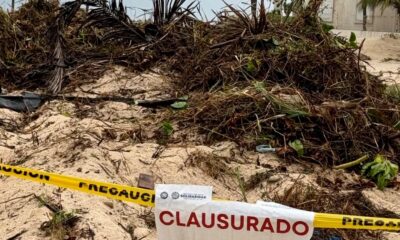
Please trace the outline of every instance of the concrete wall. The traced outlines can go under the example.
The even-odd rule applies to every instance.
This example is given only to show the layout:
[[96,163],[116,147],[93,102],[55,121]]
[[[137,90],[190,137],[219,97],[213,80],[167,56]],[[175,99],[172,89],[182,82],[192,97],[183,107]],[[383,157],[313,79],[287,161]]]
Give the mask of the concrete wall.
[[[331,22],[335,28],[339,29],[354,30],[363,30],[362,17],[362,11],[358,9],[357,2],[358,4],[358,0],[333,0],[333,11],[331,11],[333,15],[333,21]],[[400,31],[399,21],[399,17],[395,9],[391,8],[387,8],[382,12],[381,8],[379,7],[373,10],[371,9],[367,11],[374,16],[369,17],[367,27],[367,31],[390,32],[396,32]]]

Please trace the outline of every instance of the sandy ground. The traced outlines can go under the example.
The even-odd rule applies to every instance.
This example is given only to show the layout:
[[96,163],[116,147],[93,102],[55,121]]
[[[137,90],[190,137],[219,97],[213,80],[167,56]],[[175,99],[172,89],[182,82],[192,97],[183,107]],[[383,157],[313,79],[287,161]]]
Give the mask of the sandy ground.
[[[259,174],[268,175],[245,194],[250,203],[260,199],[266,200],[275,193],[282,193],[284,189],[290,187],[294,182],[315,185],[318,177],[333,178],[338,177],[347,179],[348,185],[360,180],[353,174],[340,171],[324,170],[314,166],[293,164],[289,165],[272,154],[262,154],[241,149],[231,142],[222,142],[209,146],[202,145],[202,137],[192,130],[182,130],[175,126],[176,130],[167,146],[156,143],[163,116],[172,110],[167,108],[154,110],[116,102],[106,102],[89,105],[81,103],[75,104],[63,101],[51,101],[42,106],[38,111],[27,116],[4,109],[0,109],[0,160],[4,163],[12,163],[62,174],[128,185],[137,186],[139,173],[153,175],[157,183],[178,183],[208,185],[213,185],[215,197],[232,200],[243,200],[243,196],[239,188],[239,181],[249,182]],[[34,194],[62,206],[65,211],[71,212],[80,217],[79,222],[65,239],[134,239],[152,240],[156,238],[152,210],[130,204],[59,188],[28,182],[13,178],[0,176],[0,239],[8,239],[20,233],[19,237],[12,239],[57,239],[40,227],[51,219],[51,211],[36,200]],[[162,98],[174,95],[169,83],[170,79],[158,73],[133,74],[122,68],[117,68],[100,79],[75,90],[73,94],[81,96],[100,94],[117,94],[141,99]],[[366,41],[364,53],[373,59],[369,62],[374,68],[370,71],[394,71],[400,67],[397,61],[381,62],[386,57],[400,58],[400,40],[384,39],[374,39]],[[375,205],[400,215],[400,193],[394,190],[379,191],[372,189],[364,191],[363,195]],[[218,156],[228,160],[223,165],[228,169],[237,169],[238,178],[219,175],[214,176],[201,167],[201,163],[192,163],[198,154],[209,156]],[[399,234],[393,234],[391,239],[400,239]]]
[[363,49],[364,54],[371,58],[371,60],[368,60],[369,65],[367,66],[367,70],[371,73],[375,75],[380,76],[389,84],[400,83],[400,38],[396,39],[388,36],[380,38],[370,38],[366,39]]
[[[51,101],[29,116],[28,120],[21,114],[4,109],[0,109],[3,125],[0,129],[0,158],[3,163],[17,163],[24,166],[72,176],[136,186],[139,174],[144,173],[154,176],[157,183],[182,183],[214,186],[215,197],[232,200],[242,200],[243,196],[238,188],[239,182],[222,176],[216,179],[200,168],[191,165],[192,157],[197,154],[210,154],[230,159],[225,167],[237,170],[245,182],[257,174],[268,172],[274,172],[256,188],[246,193],[247,198],[254,203],[269,188],[283,190],[276,185],[281,184],[289,186],[299,178],[306,183],[316,182],[315,176],[301,176],[303,172],[307,172],[306,166],[293,165],[285,167],[285,171],[278,170],[285,164],[274,155],[243,151],[232,142],[223,142],[210,146],[203,146],[200,141],[185,142],[180,139],[182,133],[178,131],[171,137],[176,144],[160,145],[155,141],[163,115],[171,109],[153,110],[116,102],[107,102],[94,105],[75,104],[62,101]],[[19,180],[14,178],[0,176],[0,234],[2,240],[23,232],[19,239],[56,239],[39,228],[51,218],[51,211],[39,204],[32,194],[43,197],[53,203],[61,205],[65,211],[72,212],[81,218],[72,235],[81,239],[90,239],[92,232],[95,239],[156,239],[153,223],[147,219],[152,219],[151,210],[133,205],[63,189]],[[117,94],[123,91],[138,99],[160,98],[169,96],[168,79],[158,74],[150,73],[138,76],[118,68],[95,82],[75,90],[76,95],[93,95],[97,93]],[[267,189],[266,182],[271,183]],[[188,132],[184,135],[196,134]]]

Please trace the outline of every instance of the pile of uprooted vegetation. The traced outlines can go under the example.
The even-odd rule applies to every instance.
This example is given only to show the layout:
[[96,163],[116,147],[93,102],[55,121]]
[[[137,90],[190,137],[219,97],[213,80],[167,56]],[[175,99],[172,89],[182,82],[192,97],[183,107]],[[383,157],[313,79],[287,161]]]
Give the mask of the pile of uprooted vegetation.
[[[286,6],[284,15],[268,12],[263,1],[252,14],[228,5],[226,10],[218,14],[216,19],[210,22],[199,21],[195,16],[196,8],[194,2],[184,9],[185,0],[166,1],[154,0],[154,15],[151,21],[136,21],[129,19],[122,2],[98,0],[72,1],[64,3],[60,9],[57,1],[32,0],[10,15],[0,12],[0,84],[9,88],[42,88],[46,86],[54,93],[102,73],[110,63],[124,65],[134,70],[142,70],[156,66],[164,68],[176,77],[178,90],[192,96],[191,108],[179,113],[177,117],[184,125],[197,125],[201,131],[208,133],[209,140],[230,139],[249,147],[262,143],[278,148],[278,154],[287,157],[295,157],[331,166],[351,161],[367,155],[373,157],[380,153],[398,163],[400,152],[399,116],[398,100],[385,96],[385,87],[377,78],[366,73],[362,63],[360,49],[353,35],[349,40],[332,35],[329,26],[321,22],[318,15],[322,0],[312,0],[306,5],[300,0]],[[88,14],[80,8],[85,5],[90,7]]]
[[[85,80],[99,76],[111,64],[123,65],[135,71],[159,67],[174,76],[178,92],[192,96],[189,107],[170,116],[183,127],[196,127],[201,132],[206,133],[210,142],[223,139],[233,140],[244,146],[252,148],[260,144],[270,144],[282,158],[299,159],[330,166],[342,164],[358,159],[371,159],[380,154],[396,163],[400,162],[400,119],[398,99],[385,96],[385,86],[376,78],[365,71],[361,57],[362,44],[357,45],[354,35],[349,40],[332,35],[329,26],[320,21],[318,14],[322,0],[312,0],[306,5],[300,0],[294,1],[285,7],[285,13],[268,12],[263,0],[256,11],[251,13],[229,6],[212,21],[202,21],[196,18],[196,5],[185,0],[154,0],[153,19],[148,21],[132,20],[126,13],[122,2],[101,0],[79,0],[66,2],[60,7],[57,1],[32,0],[10,15],[0,11],[0,84],[8,89],[23,88],[35,89],[46,87],[52,93],[65,92]],[[87,13],[80,8],[85,5],[91,7]]]
[[[322,0],[313,0],[306,5],[300,0],[286,6],[284,14],[268,12],[263,1],[254,13],[227,5],[227,9],[210,22],[199,21],[195,16],[196,8],[194,2],[184,9],[185,0],[166,1],[154,0],[154,15],[151,21],[134,21],[129,18],[122,3],[93,0],[65,2],[59,9],[57,1],[31,0],[10,16],[1,11],[0,18],[0,74],[1,85],[11,88],[41,88],[48,86],[49,91],[57,93],[67,86],[71,86],[102,73],[108,64],[122,64],[134,70],[142,70],[156,66],[164,68],[176,77],[178,90],[193,96],[190,108],[176,116],[184,125],[196,125],[209,136],[209,140],[232,139],[249,148],[261,143],[278,148],[278,154],[287,157],[295,157],[331,166],[348,162],[364,156],[373,157],[380,153],[397,162],[400,158],[399,109],[396,100],[385,96],[385,87],[377,78],[366,73],[362,63],[360,49],[353,35],[349,40],[332,35],[329,26],[321,22],[318,15]],[[85,5],[90,7],[88,14],[80,8]]]
[[36,86],[44,85],[43,75],[51,70],[46,66],[49,50],[47,46],[46,35],[46,31],[52,20],[56,15],[56,9],[58,5],[57,1],[47,2],[49,1],[32,1],[24,5],[16,12],[9,15],[0,9],[0,73],[1,85],[11,88],[19,87],[22,88],[30,88],[32,78],[36,82]]

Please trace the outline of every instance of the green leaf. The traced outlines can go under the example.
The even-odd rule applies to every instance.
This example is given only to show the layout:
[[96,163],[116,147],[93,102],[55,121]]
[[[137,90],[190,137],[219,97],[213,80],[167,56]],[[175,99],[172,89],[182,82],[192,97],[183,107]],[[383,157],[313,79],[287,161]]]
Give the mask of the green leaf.
[[335,28],[333,26],[329,24],[323,23],[322,27],[324,32],[327,33],[331,31],[331,30]]
[[261,63],[261,61],[257,59],[255,59],[252,57],[248,57],[246,58],[247,60],[247,64],[246,62],[245,70],[249,73],[253,75],[257,73],[258,71],[258,69]]
[[376,182],[377,185],[379,189],[383,190],[390,182],[396,178],[398,173],[399,167],[395,164],[391,163],[385,156],[378,154],[374,157],[374,161],[366,164],[362,169],[362,175],[366,176],[367,177]]
[[350,39],[349,38],[350,43],[355,43],[356,41],[356,36],[354,32],[351,32]]
[[255,64],[254,61],[249,61],[246,66],[246,71],[253,74],[254,73],[255,73],[257,69]]
[[378,188],[381,190],[382,190],[386,187],[388,183],[384,175],[380,175],[379,177],[378,175],[377,184]]
[[390,168],[390,164],[385,164],[384,168],[384,172],[383,175],[388,176],[390,176],[392,171],[391,166]]
[[390,175],[395,176],[397,176],[399,168],[397,165],[390,163],[390,168],[391,172],[390,170]]
[[370,172],[371,167],[375,164],[374,162],[370,162],[366,164],[365,164],[362,169],[362,175],[366,175],[369,170]]
[[171,136],[174,130],[173,126],[172,125],[169,121],[165,121],[167,122],[163,122],[161,128],[164,134],[164,135],[169,136]]
[[395,129],[400,130],[400,121],[398,122],[394,125],[394,127]]
[[299,157],[300,157],[304,156],[304,147],[301,141],[297,139],[298,140],[292,141],[294,142],[289,142],[289,146],[293,148],[297,153]]
[[273,38],[272,37],[272,41],[275,46],[279,46],[280,44],[280,43],[277,39]]
[[383,165],[378,163],[378,164],[375,165],[371,167],[370,172],[369,171],[368,176],[373,177],[375,177],[378,173],[383,172],[384,172],[384,168]]
[[358,48],[357,42],[356,40],[356,36],[354,32],[352,32],[350,37],[349,42],[350,47],[354,48]]
[[172,108],[177,109],[182,109],[187,108],[188,105],[187,102],[183,101],[179,101],[177,102],[176,102],[172,104],[171,105]]
[[387,159],[385,157],[380,154],[377,154],[374,159],[374,162],[381,163],[382,163]]

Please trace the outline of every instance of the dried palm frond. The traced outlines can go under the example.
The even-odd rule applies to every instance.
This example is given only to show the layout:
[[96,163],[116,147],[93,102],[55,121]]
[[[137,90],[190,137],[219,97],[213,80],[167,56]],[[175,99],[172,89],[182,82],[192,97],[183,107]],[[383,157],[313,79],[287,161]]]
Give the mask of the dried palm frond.
[[49,82],[49,90],[53,93],[57,93],[61,91],[61,89],[65,74],[65,69],[64,52],[63,41],[64,40],[61,39],[57,40],[55,49],[53,54],[53,58],[55,61],[56,66],[53,72],[52,81]]
[[125,8],[122,1],[120,0],[117,7],[116,0],[112,0],[110,5],[107,4],[97,5],[95,9],[91,10],[85,23],[82,27],[94,26],[98,28],[103,28],[107,29],[103,38],[104,41],[112,40],[117,41],[121,41],[126,40],[134,44],[147,42],[146,37],[144,31],[138,27],[134,25],[129,17],[125,11]]
[[53,47],[53,64],[55,65],[55,69],[53,71],[52,76],[48,81],[49,91],[55,94],[61,90],[62,86],[65,76],[65,66],[66,68],[65,60],[65,56],[64,49],[65,47],[63,34],[64,28],[70,24],[73,18],[76,14],[80,8],[82,4],[82,0],[73,1],[64,3],[61,8],[58,16],[54,24],[50,27],[48,31],[50,42],[54,44]]
[[233,16],[223,16],[221,20],[227,20],[235,24],[235,26],[239,28],[241,34],[245,30],[253,34],[259,34],[265,31],[268,26],[267,11],[265,5],[264,0],[261,1],[258,11],[254,11],[250,14],[244,9],[239,9],[232,6],[228,4],[224,1],[229,10],[235,15]]
[[54,93],[59,92],[63,83],[65,71],[65,44],[63,38],[64,29],[68,26],[82,5],[86,5],[93,8],[89,13],[87,18],[77,31],[89,27],[94,27],[102,29],[102,41],[115,43],[122,42],[126,43],[130,45],[147,44],[160,36],[160,30],[162,26],[172,23],[174,24],[185,16],[194,15],[192,11],[194,8],[194,2],[190,3],[187,8],[183,9],[183,5],[187,0],[154,0],[154,23],[147,24],[143,29],[130,19],[126,11],[122,0],[111,0],[109,4],[106,0],[75,0],[63,4],[59,14],[54,24],[49,29],[50,40],[53,45],[54,52],[53,57],[55,68],[52,77],[49,81],[49,90]]
[[123,40],[125,39],[133,43],[142,43],[146,41],[145,33],[140,29],[134,26],[127,23],[127,21],[122,20],[116,15],[115,15],[106,9],[100,8],[91,11],[89,15],[88,22],[83,26],[86,27],[91,26],[95,26],[99,28],[110,28],[110,31],[107,31],[103,37],[103,41],[114,40]]
[[84,27],[94,26],[98,28],[103,28],[108,29],[106,30],[102,40],[105,41],[111,40],[118,41],[128,40],[132,44],[143,43],[147,41],[144,32],[133,24],[126,12],[122,0],[120,0],[118,6],[116,0],[112,0],[110,6],[106,0],[76,0],[64,3],[60,9],[60,12],[54,24],[49,28],[48,32],[50,41],[53,45],[53,63],[55,67],[51,78],[48,82],[50,92],[57,93],[61,90],[65,75],[65,70],[66,66],[65,59],[65,46],[63,33],[65,29],[71,22],[83,4],[84,5],[95,7],[90,12],[85,22],[78,30]]
[[153,0],[153,21],[155,25],[160,26],[171,23],[174,19],[183,15],[194,15],[192,10],[195,8],[195,2],[191,2],[188,6],[187,8],[183,9],[183,6],[186,2],[186,0]]

